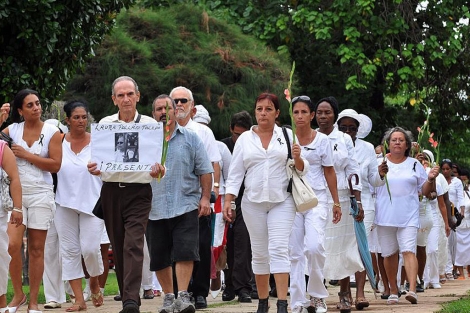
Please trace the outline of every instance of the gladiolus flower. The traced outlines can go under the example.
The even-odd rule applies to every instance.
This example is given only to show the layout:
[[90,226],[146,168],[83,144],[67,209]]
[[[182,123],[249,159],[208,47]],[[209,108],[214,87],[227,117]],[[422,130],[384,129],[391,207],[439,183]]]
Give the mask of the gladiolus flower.
[[285,96],[287,100],[288,101],[290,102],[291,101],[291,97],[290,94],[289,89],[285,89],[284,92]]

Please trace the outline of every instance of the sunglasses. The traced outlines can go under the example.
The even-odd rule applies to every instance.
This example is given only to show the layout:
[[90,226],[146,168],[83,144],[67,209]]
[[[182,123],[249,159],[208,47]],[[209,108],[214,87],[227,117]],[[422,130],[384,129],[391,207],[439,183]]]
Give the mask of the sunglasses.
[[302,101],[308,103],[312,103],[310,98],[308,96],[300,95],[302,96],[297,96],[292,99],[292,104],[294,104],[299,101]]
[[343,132],[349,131],[351,132],[355,132],[357,131],[357,127],[355,126],[339,126],[339,130]]
[[443,159],[442,162],[447,162],[451,163],[453,162],[449,159]]
[[181,102],[182,104],[186,104],[189,100],[185,98],[176,98],[178,99],[174,99],[175,104],[178,104],[178,102]]
[[123,144],[125,142],[119,141],[118,140],[117,144]]

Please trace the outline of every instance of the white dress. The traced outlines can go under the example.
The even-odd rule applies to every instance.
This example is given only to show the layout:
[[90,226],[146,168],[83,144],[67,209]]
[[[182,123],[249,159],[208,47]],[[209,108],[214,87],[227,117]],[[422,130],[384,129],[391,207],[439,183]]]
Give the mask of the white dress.
[[463,204],[465,207],[464,219],[462,221],[461,225],[457,227],[456,232],[456,238],[457,240],[456,249],[455,266],[463,266],[470,265],[470,191],[464,191],[464,197]]

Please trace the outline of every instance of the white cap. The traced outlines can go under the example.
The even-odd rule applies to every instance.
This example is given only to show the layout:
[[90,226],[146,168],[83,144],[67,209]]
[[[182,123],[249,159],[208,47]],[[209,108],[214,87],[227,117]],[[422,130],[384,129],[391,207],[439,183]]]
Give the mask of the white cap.
[[45,121],[45,123],[53,125],[59,128],[64,134],[68,133],[68,127],[67,127],[60,122],[56,119],[49,119]]
[[429,160],[432,165],[435,161],[433,153],[429,150],[424,149],[423,151],[422,151]]
[[204,106],[202,105],[196,105],[195,108],[197,109],[196,113],[193,118],[194,121],[200,123],[202,123],[208,125],[211,121],[211,119],[208,112]]
[[347,117],[354,119],[359,122],[359,126],[356,137],[361,139],[367,137],[371,131],[372,127],[372,123],[371,119],[367,116],[363,114],[358,114],[355,110],[351,109],[345,109],[339,113],[337,121],[338,121],[342,118]]

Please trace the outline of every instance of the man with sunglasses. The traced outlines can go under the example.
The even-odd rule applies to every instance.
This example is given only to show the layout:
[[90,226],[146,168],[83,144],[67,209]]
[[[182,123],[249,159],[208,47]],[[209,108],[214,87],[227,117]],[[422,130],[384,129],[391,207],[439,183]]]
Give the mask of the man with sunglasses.
[[[153,166],[151,172],[101,172],[97,167],[97,163],[88,163],[88,170],[93,175],[100,175],[103,182],[100,196],[103,213],[103,217],[108,235],[112,245],[117,279],[124,309],[119,313],[139,313],[141,304],[139,292],[142,279],[144,237],[150,213],[152,197],[152,189],[150,185],[152,178],[157,178],[159,174],[164,173],[164,168],[160,164]],[[157,123],[153,118],[139,114],[135,108],[140,98],[140,94],[138,86],[134,79],[128,76],[121,76],[112,83],[112,101],[119,109],[118,113],[102,118],[99,123]],[[122,137],[117,139],[116,144],[120,142],[125,143]]]
[[[219,162],[221,158],[213,132],[209,127],[193,121],[191,118],[195,108],[192,91],[182,86],[177,86],[170,93],[170,97],[175,101],[175,116],[179,126],[190,129],[197,133],[203,143],[214,170],[213,179],[212,190],[215,194],[216,200],[219,194],[220,170]],[[212,237],[210,211],[208,215],[199,216],[199,249],[200,261],[195,264],[191,283],[188,290],[193,294],[196,309],[203,309],[207,308],[207,303],[206,299],[209,293],[210,285],[211,257],[212,253],[211,251]]]

